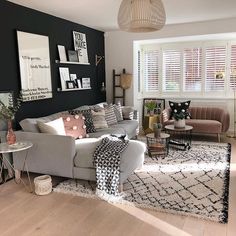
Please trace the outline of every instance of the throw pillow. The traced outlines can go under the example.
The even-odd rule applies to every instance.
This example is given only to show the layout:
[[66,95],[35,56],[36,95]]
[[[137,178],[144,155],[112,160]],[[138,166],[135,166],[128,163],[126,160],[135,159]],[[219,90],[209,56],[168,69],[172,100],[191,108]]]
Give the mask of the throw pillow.
[[85,118],[86,132],[88,133],[92,133],[96,132],[96,130],[93,123],[93,117],[90,109],[86,109],[88,110],[73,110],[69,111],[70,114],[75,115],[80,115],[82,114]]
[[116,116],[117,121],[122,121],[123,119],[122,110],[121,105],[119,102],[118,104],[114,104],[113,106],[114,110],[114,112]]
[[133,120],[134,116],[134,109],[132,107],[126,106],[122,108],[122,113],[124,121],[125,120]]
[[105,118],[105,110],[103,109],[98,110],[100,111],[93,111],[92,109],[92,113],[94,125],[96,129],[101,128],[108,128],[108,126],[107,122]]
[[86,127],[84,122],[85,118],[84,116],[80,115],[65,115],[63,116],[62,116],[64,124],[65,130],[67,136],[71,136],[75,138],[76,139],[80,139],[86,137],[87,137],[86,132]]
[[107,122],[108,126],[110,126],[116,124],[117,124],[117,120],[114,110],[112,103],[111,105],[106,106],[105,109],[105,118]]
[[191,117],[189,112],[188,109],[190,105],[190,102],[192,101],[181,102],[177,103],[179,102],[175,102],[169,101],[169,105],[171,109],[171,119],[173,115],[173,113],[175,113],[179,114],[181,112],[185,113],[185,117],[186,119],[190,119]]
[[64,126],[63,120],[61,117],[55,120],[51,121],[45,123],[40,121],[37,121],[38,129],[39,127],[40,132],[45,133],[59,135],[66,135],[66,134]]

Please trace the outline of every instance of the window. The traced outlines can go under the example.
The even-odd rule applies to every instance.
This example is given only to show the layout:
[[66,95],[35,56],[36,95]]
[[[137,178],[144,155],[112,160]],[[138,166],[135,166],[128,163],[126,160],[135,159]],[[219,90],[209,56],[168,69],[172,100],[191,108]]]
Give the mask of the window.
[[150,95],[177,96],[203,96],[207,97],[214,96],[219,97],[232,95],[228,92],[236,89],[236,45],[235,41],[224,41],[200,41],[167,43],[144,45],[141,48],[140,62],[142,70],[140,75],[141,85],[141,92],[146,96]]
[[234,90],[236,90],[236,45],[231,45],[231,55],[230,70],[230,88]]
[[144,83],[145,91],[150,92],[154,92],[158,91],[159,75],[158,67],[159,61],[159,51],[157,50],[148,50],[144,52],[144,63],[143,68],[144,74],[143,72],[144,79]]
[[206,56],[205,54],[206,60],[206,82],[205,80],[206,86],[206,92],[223,91],[224,91],[225,76],[226,66],[226,46],[215,46],[213,47],[207,47],[206,50]]
[[202,48],[185,48],[183,52],[183,66],[184,74],[183,72],[184,81],[184,85],[183,90],[186,92],[199,92],[201,91],[202,81]]
[[178,50],[164,50],[163,53],[163,90],[169,92],[179,92],[180,90],[181,71],[180,64],[181,52]]

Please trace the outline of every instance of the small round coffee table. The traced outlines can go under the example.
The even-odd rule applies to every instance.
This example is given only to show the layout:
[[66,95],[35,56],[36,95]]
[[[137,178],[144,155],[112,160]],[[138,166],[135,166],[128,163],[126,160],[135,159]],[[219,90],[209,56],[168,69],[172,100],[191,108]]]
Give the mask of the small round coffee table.
[[168,134],[170,134],[170,141],[169,143],[170,147],[174,147],[181,150],[186,150],[191,148],[192,137],[192,133],[193,127],[189,125],[185,125],[185,127],[181,128],[177,128],[173,125],[167,125],[166,124],[165,129]]
[[161,137],[156,137],[155,138],[154,133],[151,133],[146,135],[147,143],[148,153],[150,157],[164,156],[168,155],[169,151],[169,141],[170,135],[165,133],[161,133],[160,136]]

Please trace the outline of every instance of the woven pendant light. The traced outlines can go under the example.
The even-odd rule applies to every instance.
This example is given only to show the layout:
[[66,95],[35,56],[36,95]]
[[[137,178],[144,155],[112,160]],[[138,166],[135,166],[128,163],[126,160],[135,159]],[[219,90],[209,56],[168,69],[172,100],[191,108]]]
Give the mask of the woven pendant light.
[[148,32],[160,30],[165,24],[166,18],[166,16],[163,4],[161,0],[123,0],[120,6],[119,12],[118,15],[118,24],[121,30],[127,31],[130,32]]

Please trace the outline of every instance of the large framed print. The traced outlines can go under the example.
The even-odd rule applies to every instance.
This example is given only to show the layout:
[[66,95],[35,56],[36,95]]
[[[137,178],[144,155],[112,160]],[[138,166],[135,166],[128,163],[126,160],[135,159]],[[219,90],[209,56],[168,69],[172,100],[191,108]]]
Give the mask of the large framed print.
[[78,31],[73,31],[74,48],[76,52],[77,50],[78,55],[78,59],[81,64],[88,64],[88,55],[87,48],[86,35],[84,33],[76,32]]
[[19,31],[17,31],[17,36],[19,56],[20,69],[21,85],[22,95],[22,99],[24,102],[29,101],[45,99],[52,98],[51,70],[50,62],[49,47],[49,38],[46,36],[30,33]]
[[154,115],[158,115],[162,113],[161,112],[165,109],[165,99],[153,98],[144,98],[143,101],[143,119],[144,121],[144,117],[150,114],[150,112],[146,106],[146,104],[151,103],[149,102],[153,102],[155,105],[153,112]]

